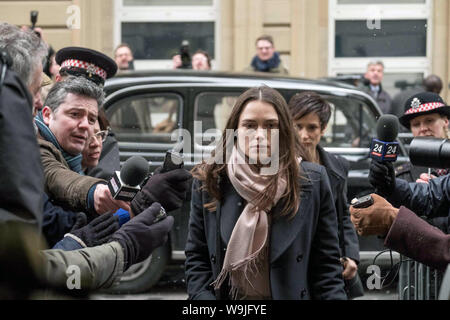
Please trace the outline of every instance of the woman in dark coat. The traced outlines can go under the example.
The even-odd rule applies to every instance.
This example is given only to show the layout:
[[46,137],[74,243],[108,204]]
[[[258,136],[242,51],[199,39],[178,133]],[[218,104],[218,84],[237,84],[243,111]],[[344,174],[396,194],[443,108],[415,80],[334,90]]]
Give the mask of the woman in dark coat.
[[346,299],[338,244],[337,219],[328,177],[324,168],[305,161],[306,157],[296,137],[286,102],[276,90],[264,86],[247,90],[239,97],[232,111],[221,140],[211,158],[193,168],[194,178],[185,265],[189,299]]
[[347,203],[347,179],[349,168],[349,163],[345,158],[331,154],[324,150],[319,144],[321,138],[324,134],[331,115],[331,109],[329,104],[315,92],[308,91],[294,95],[289,102],[289,108],[302,145],[308,150],[312,162],[323,165],[326,169],[329,178],[338,216],[339,236],[339,241],[341,252],[341,259],[344,269],[343,274],[344,280],[349,280],[354,279],[357,274],[357,265],[359,262],[359,244],[357,235],[354,227],[351,221]]

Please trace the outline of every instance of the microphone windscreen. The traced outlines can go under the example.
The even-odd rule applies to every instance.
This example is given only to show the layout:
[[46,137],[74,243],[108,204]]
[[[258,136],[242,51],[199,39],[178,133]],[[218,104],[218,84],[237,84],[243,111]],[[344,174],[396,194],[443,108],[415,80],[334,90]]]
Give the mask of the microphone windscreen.
[[398,134],[399,124],[398,118],[394,115],[389,114],[385,114],[380,117],[377,122],[377,134],[378,140],[389,142],[395,141],[396,138]]
[[140,184],[146,177],[148,175],[149,167],[148,161],[144,158],[140,156],[133,156],[126,160],[120,172],[120,177],[123,182],[128,185],[132,186],[136,186]]

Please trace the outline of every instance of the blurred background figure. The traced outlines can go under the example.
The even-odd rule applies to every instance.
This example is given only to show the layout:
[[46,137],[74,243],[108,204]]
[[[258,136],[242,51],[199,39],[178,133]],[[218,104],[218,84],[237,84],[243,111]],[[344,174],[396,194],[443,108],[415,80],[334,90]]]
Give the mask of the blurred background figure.
[[258,37],[256,41],[256,54],[253,58],[249,67],[248,67],[243,71],[252,72],[266,72],[275,73],[288,74],[288,70],[284,67],[282,62],[280,58],[280,54],[275,50],[274,43],[272,36],[268,35],[263,35]]
[[443,85],[440,77],[433,74],[426,77],[421,84],[409,89],[402,91],[395,95],[392,101],[392,113],[398,117],[401,117],[403,114],[406,101],[412,96],[425,91],[428,92],[433,92],[439,95],[441,93]]
[[206,51],[202,50],[197,50],[192,57],[192,68],[195,70],[211,70],[211,60],[209,55]]
[[118,67],[119,73],[120,71],[129,70],[134,70],[134,60],[133,53],[129,45],[125,43],[122,43],[117,46],[114,52],[114,58],[116,63]]
[[367,81],[364,82],[366,92],[375,99],[383,113],[392,113],[391,105],[392,101],[390,96],[382,87],[382,82],[384,74],[384,65],[382,61],[372,61],[368,63],[366,72],[364,76]]

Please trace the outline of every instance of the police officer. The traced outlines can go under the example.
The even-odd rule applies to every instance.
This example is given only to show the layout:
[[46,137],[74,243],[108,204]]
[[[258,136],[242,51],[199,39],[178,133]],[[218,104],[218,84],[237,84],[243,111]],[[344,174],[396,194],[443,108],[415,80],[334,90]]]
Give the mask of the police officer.
[[66,47],[61,49],[56,53],[55,60],[61,67],[58,74],[55,78],[56,81],[61,81],[64,77],[69,75],[76,76],[82,76],[102,87],[104,86],[105,80],[114,76],[117,71],[117,65],[111,58],[102,53],[95,50],[81,47]]
[[[447,106],[443,100],[438,94],[431,92],[421,92],[410,97],[405,104],[405,112],[399,119],[400,123],[411,131],[414,137],[423,136],[428,136],[449,139],[448,123],[449,124],[448,118],[450,115],[450,106]],[[426,182],[430,178],[428,175],[428,168],[411,165],[411,161],[407,163],[397,166],[395,171],[396,177],[404,179],[410,182]],[[433,177],[441,176],[448,173],[448,169],[444,168],[442,169],[432,169],[431,173]]]

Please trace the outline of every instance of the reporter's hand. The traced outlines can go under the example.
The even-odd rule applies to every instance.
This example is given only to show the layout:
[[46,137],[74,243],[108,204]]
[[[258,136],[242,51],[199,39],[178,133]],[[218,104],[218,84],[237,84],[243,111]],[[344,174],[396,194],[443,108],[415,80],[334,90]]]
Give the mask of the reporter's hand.
[[75,222],[72,227],[70,231],[71,232],[75,230],[79,229],[87,225],[87,217],[85,213],[83,212],[77,212],[77,214]]
[[355,261],[349,258],[341,258],[341,262],[343,266],[344,269],[342,274],[344,279],[345,280],[349,280],[355,277],[358,269],[357,265]]
[[384,195],[389,195],[394,191],[395,187],[395,171],[392,162],[380,162],[376,160],[372,160],[370,165],[369,176],[369,181],[372,186],[377,189],[377,193]]
[[93,220],[88,224],[81,228],[77,229],[72,229],[70,233],[76,236],[82,240],[88,247],[92,247],[106,243],[114,232],[116,232],[119,228],[119,219],[111,213],[107,214],[104,214],[98,217]]
[[436,176],[432,175],[428,175],[427,173],[424,173],[420,174],[419,180],[418,178],[416,181],[416,183],[426,183],[428,184],[430,179],[436,178]]
[[351,220],[358,234],[362,236],[377,235],[383,236],[387,234],[400,209],[395,208],[383,198],[376,194],[371,194],[374,201],[372,205],[366,208],[355,208],[350,205]]
[[173,225],[174,220],[172,216],[168,216],[164,219],[156,223],[153,223],[157,214],[161,211],[161,205],[155,202],[140,214],[126,223],[117,231],[111,237],[110,241],[118,241],[124,249],[125,261],[124,271],[133,264],[143,261],[151,254],[153,250],[162,245],[167,241],[169,232]]
[[130,207],[128,203],[124,201],[120,200],[115,200],[112,196],[108,187],[106,184],[97,184],[94,193],[94,205],[95,211],[99,214],[107,213],[110,212],[114,212],[121,208],[127,211],[130,211]]
[[181,207],[184,200],[189,189],[192,176],[186,169],[176,169],[168,172],[160,173],[159,174],[160,168],[158,168],[153,175],[142,188],[131,202],[130,206],[134,215],[137,215],[155,202],[159,202],[166,211],[169,212]]

